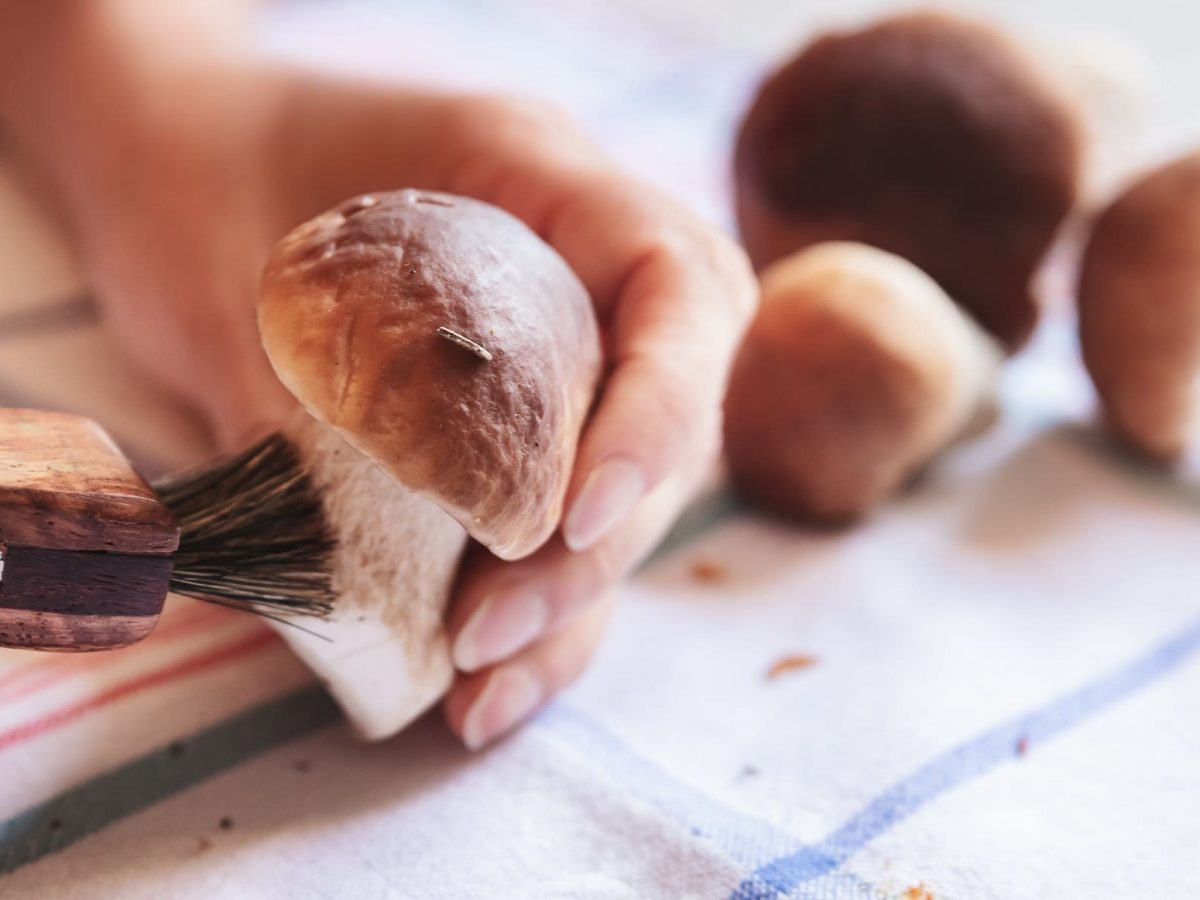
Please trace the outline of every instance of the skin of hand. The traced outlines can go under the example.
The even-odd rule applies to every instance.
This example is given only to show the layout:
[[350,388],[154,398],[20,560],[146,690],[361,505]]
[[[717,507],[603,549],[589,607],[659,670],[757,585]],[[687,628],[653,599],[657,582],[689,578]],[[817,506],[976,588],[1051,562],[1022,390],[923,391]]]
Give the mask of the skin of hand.
[[122,2],[81,6],[76,19],[51,30],[53,76],[0,88],[0,115],[45,178],[74,237],[113,334],[146,370],[204,412],[221,446],[232,447],[288,412],[294,402],[272,375],[258,340],[252,310],[258,274],[273,241],[298,223],[358,192],[417,186],[473,196],[510,210],[556,248],[579,275],[593,298],[605,345],[607,372],[602,394],[583,436],[560,532],[528,559],[505,564],[475,547],[464,567],[448,623],[458,676],[444,703],[449,723],[471,749],[484,746],[531,714],[580,673],[598,645],[616,584],[653,548],[702,478],[717,450],[721,401],[730,361],[757,301],[755,282],[743,254],[732,242],[659,193],[625,176],[562,114],[537,102],[498,96],[452,95],[283,68],[228,39],[231,17],[214,16],[211,4]]

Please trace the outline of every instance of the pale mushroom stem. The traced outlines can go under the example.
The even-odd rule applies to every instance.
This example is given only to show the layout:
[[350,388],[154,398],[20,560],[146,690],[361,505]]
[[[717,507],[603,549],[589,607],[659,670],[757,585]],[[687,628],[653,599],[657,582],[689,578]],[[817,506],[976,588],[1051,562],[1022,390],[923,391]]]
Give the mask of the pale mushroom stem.
[[284,431],[320,494],[336,545],[333,557],[334,610],[325,619],[298,620],[314,634],[281,624],[275,627],[338,700],[359,735],[371,741],[393,735],[435,703],[449,686],[454,671],[444,628],[444,612],[467,536],[463,528],[438,505],[401,485],[343,440],[336,430],[301,411]]

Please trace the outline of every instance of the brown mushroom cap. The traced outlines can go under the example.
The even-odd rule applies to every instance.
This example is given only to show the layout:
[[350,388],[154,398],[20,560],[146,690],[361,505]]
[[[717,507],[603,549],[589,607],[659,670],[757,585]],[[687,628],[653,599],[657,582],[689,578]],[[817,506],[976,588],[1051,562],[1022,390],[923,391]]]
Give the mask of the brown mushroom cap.
[[851,518],[885,497],[940,450],[969,429],[988,402],[1000,349],[925,274],[903,259],[863,244],[830,243],[810,247],[772,265],[762,274],[763,303],[734,364],[725,404],[725,444],[730,476],[741,491],[762,506],[788,516],[838,521]]
[[493,206],[462,197],[414,190],[360,196],[298,227],[278,243],[264,272],[258,306],[259,325],[265,349],[278,376],[314,417],[328,424],[404,486],[437,502],[478,540],[504,559],[524,556],[540,546],[557,526],[581,428],[593,397],[601,365],[597,328],[587,292],[561,257],[516,218]]
[[1196,413],[1200,403],[1200,152],[1195,152],[1149,174],[1132,185],[1100,215],[1086,249],[1081,270],[1078,295],[1080,336],[1084,361],[1101,398],[1109,424],[1129,444],[1152,457],[1167,461],[1180,457],[1195,434]]
[[817,40],[764,83],[740,128],[735,155],[736,205],[743,240],[757,268],[817,241],[858,240],[903,256],[928,273],[980,323],[1012,350],[1029,337],[1038,313],[1029,282],[1076,198],[1082,163],[1080,130],[1068,106],[1019,49],[993,28],[936,12],[894,16],[864,30],[826,35]]

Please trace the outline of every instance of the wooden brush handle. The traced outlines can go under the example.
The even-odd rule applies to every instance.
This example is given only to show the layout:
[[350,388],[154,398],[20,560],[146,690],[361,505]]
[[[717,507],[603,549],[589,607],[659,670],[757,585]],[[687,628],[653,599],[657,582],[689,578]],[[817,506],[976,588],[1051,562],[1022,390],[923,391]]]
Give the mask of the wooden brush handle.
[[67,414],[21,409],[1,409],[0,414],[0,546],[4,562],[0,574],[0,646],[69,651],[108,649],[130,644],[149,634],[162,610],[171,574],[171,554],[178,548],[179,530],[170,512],[133,469],[112,440],[94,421]]

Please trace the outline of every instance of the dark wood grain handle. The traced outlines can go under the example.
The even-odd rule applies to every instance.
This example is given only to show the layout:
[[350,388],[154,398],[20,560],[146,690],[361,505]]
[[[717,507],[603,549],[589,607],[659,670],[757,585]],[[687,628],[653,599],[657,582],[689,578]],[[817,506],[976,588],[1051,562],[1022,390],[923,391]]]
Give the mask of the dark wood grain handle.
[[0,579],[0,642],[1,646],[43,650],[76,651],[108,649],[126,646],[150,634],[162,610],[168,590],[172,567],[170,558],[76,551],[63,551],[13,546],[6,548]]

